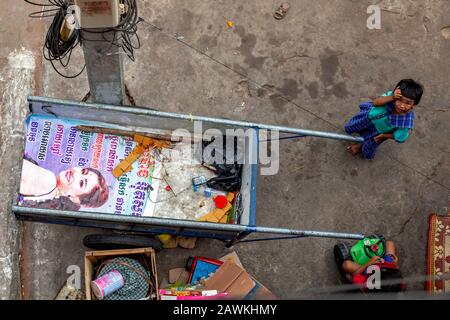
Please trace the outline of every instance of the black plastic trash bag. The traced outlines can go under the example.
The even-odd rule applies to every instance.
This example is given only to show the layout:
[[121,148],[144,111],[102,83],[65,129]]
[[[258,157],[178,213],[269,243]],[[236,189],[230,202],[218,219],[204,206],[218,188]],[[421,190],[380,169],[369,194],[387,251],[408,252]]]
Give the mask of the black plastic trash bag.
[[[207,182],[207,186],[213,189],[229,192],[239,191],[241,187],[241,179],[242,163],[242,158],[241,160],[242,155],[240,146],[237,137],[234,137],[234,148],[232,158],[226,158],[231,155],[226,155],[226,137],[224,136],[222,140],[223,146],[216,145],[212,150],[211,154],[205,159],[202,154],[202,164],[212,167],[218,176],[208,180]],[[202,141],[202,151],[208,146],[214,143],[219,144],[214,137],[211,141]]]

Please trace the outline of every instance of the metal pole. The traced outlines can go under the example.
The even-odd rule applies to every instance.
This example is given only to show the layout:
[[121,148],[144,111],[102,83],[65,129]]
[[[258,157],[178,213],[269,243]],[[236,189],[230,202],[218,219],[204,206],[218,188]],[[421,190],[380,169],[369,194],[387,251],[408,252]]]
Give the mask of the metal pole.
[[104,29],[82,29],[81,33],[83,41],[82,42],[90,90],[93,101],[106,104],[119,105],[123,105],[124,87],[123,61],[120,47],[111,43],[112,40],[117,40],[115,32]]
[[342,134],[296,128],[263,124],[244,121],[233,120],[220,118],[216,118],[176,113],[165,112],[139,107],[124,107],[107,104],[93,103],[87,103],[43,97],[33,96],[28,97],[28,102],[38,102],[48,104],[56,104],[68,106],[84,107],[96,110],[105,110],[131,114],[138,115],[146,115],[155,117],[193,121],[202,121],[235,127],[256,128],[277,131],[285,133],[291,133],[299,135],[317,137],[343,141],[358,142],[363,142],[363,138]]
[[104,221],[122,223],[127,223],[176,228],[188,228],[204,230],[219,231],[226,231],[249,234],[254,233],[276,234],[293,235],[305,237],[315,237],[345,239],[354,239],[359,240],[364,238],[364,234],[358,234],[331,232],[313,231],[281,228],[265,227],[225,224],[212,223],[183,220],[167,219],[163,218],[147,217],[124,216],[100,213],[75,211],[55,210],[44,209],[25,207],[14,205],[12,211],[16,213],[26,213],[50,218],[54,217],[98,221]]

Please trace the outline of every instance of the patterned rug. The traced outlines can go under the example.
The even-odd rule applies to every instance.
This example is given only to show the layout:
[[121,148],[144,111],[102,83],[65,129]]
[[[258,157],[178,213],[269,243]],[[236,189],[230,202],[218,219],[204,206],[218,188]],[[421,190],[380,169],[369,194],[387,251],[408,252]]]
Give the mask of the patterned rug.
[[428,256],[428,262],[427,273],[429,277],[426,290],[431,293],[437,293],[450,292],[450,279],[444,280],[436,280],[432,277],[438,275],[436,276],[450,275],[450,216],[439,216],[435,214],[431,214],[429,220]]

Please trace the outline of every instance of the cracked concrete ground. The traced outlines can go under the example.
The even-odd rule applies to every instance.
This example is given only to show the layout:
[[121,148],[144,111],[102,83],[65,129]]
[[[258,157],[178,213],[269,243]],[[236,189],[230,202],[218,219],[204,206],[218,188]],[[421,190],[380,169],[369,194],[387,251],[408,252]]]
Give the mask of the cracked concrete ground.
[[[169,111],[236,119],[342,133],[344,124],[357,110],[358,103],[379,94],[392,87],[400,79],[410,77],[423,82],[426,92],[418,109],[414,133],[406,144],[384,143],[374,161],[363,161],[346,154],[343,142],[311,138],[281,143],[281,169],[276,176],[258,177],[257,225],[349,232],[381,232],[397,244],[403,272],[407,276],[424,275],[426,269],[427,217],[432,212],[446,214],[448,210],[450,179],[449,141],[450,129],[449,63],[450,42],[443,28],[450,25],[450,6],[446,0],[396,0],[368,1],[344,0],[339,2],[294,0],[285,19],[278,21],[271,17],[279,2],[272,0],[243,2],[239,1],[163,0],[157,2],[141,0],[139,6],[144,20],[139,29],[142,44],[134,63],[127,61],[125,67],[126,82],[138,105]],[[43,23],[26,17],[31,9],[20,3],[0,13],[1,42],[0,55],[2,102],[0,147],[2,159],[2,175],[9,177],[0,194],[1,213],[0,297],[5,298],[52,299],[67,278],[66,269],[69,265],[82,265],[83,249],[82,237],[97,230],[40,224],[18,223],[12,216],[9,208],[19,177],[21,137],[18,128],[26,109],[25,94],[32,93],[59,98],[81,100],[88,91],[86,75],[73,80],[61,79],[46,62],[42,63],[39,52],[44,33]],[[234,247],[248,271],[280,297],[294,299],[303,296],[308,289],[335,286],[343,283],[334,264],[332,254],[333,240],[311,238],[243,244]],[[202,255],[216,258],[228,252],[220,241],[200,239],[195,250],[164,250],[156,256],[161,279],[169,268],[183,266],[188,255]],[[36,64],[33,78],[26,67],[13,73],[9,54],[22,49],[32,53]],[[381,30],[370,30],[366,27],[367,7],[374,3],[381,5]],[[75,70],[83,61],[79,51],[73,61]],[[408,290],[423,290],[423,283],[412,283]],[[174,35],[183,36],[185,44],[174,39]],[[18,254],[22,242],[21,273]],[[226,27],[228,19],[234,22],[233,28]],[[18,80],[23,89],[13,87]]]

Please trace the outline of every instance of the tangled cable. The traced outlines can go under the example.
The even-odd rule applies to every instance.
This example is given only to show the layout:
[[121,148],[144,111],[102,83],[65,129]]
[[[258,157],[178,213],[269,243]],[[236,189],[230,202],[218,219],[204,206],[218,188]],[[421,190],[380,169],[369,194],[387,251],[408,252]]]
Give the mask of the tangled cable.
[[[87,41],[104,41],[108,42],[113,46],[120,47],[127,56],[134,62],[135,59],[133,51],[140,48],[140,41],[137,32],[137,25],[142,20],[138,15],[138,10],[136,0],[121,0],[121,4],[123,4],[125,9],[125,13],[121,15],[120,23],[116,27],[110,28],[105,28],[100,31],[93,29],[73,30],[67,39],[63,39],[61,35],[61,30],[73,1],[67,0],[47,0],[47,3],[38,3],[28,0],[23,0],[29,4],[41,7],[40,11],[30,13],[28,17],[35,18],[42,18],[53,17],[53,20],[47,32],[43,49],[43,55],[46,60],[50,62],[54,70],[60,75],[66,78],[76,78],[85,70],[86,64],[79,72],[74,75],[68,75],[64,74],[58,70],[57,64],[67,69],[71,59],[73,49]],[[89,33],[102,34],[102,40],[93,40],[83,35],[84,32],[86,36]]]
[[[134,50],[140,49],[140,40],[137,34],[138,24],[143,20],[139,17],[136,0],[122,0],[127,12],[122,17],[120,23],[115,27],[100,31],[95,31],[95,29],[88,29],[82,30],[86,33],[102,34],[103,40],[111,43],[112,45],[120,47],[126,53],[130,60],[135,61]],[[87,41],[95,41],[86,38],[82,36],[82,40]],[[113,34],[112,39],[107,39],[107,35]],[[102,41],[101,39],[96,41]]]

